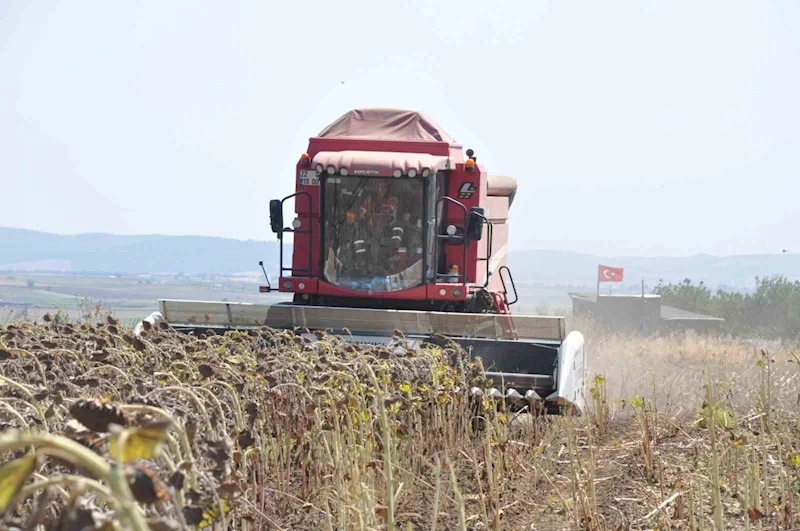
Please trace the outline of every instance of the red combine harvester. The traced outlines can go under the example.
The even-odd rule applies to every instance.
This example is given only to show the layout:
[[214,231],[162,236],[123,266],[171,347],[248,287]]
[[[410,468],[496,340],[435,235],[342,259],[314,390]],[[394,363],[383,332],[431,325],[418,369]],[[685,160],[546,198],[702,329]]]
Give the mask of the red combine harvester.
[[[271,228],[280,241],[280,273],[277,288],[266,283],[261,292],[277,291],[293,294],[293,302],[272,305],[170,300],[160,300],[160,311],[147,318],[153,322],[162,318],[178,329],[241,328],[263,326],[332,331],[353,342],[390,344],[398,340],[392,332],[401,330],[412,348],[421,342],[437,343],[442,335],[458,343],[473,356],[480,356],[489,375],[506,393],[494,388],[490,393],[517,401],[540,400],[550,411],[582,410],[586,365],[583,336],[577,331],[566,334],[564,318],[511,314],[511,307],[518,299],[511,273],[506,264],[509,211],[518,189],[514,178],[489,175],[471,149],[466,151],[423,113],[391,109],[350,110],[312,139],[296,165],[296,193],[270,202]],[[284,240],[288,233],[293,237],[291,265],[285,265]],[[288,225],[284,220],[288,202],[293,204],[294,215]]]

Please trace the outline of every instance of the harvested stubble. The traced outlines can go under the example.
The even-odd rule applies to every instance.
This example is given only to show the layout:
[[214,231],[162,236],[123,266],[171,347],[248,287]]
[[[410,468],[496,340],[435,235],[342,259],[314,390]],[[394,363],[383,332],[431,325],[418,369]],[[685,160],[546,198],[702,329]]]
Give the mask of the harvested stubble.
[[[584,417],[537,417],[505,411],[502,404],[469,402],[468,388],[483,385],[480,368],[467,362],[459,349],[429,348],[399,356],[387,349],[350,345],[331,335],[309,344],[290,332],[231,333],[197,338],[161,329],[150,329],[139,342],[111,318],[106,323],[20,323],[1,332],[0,369],[3,378],[0,495],[6,525],[76,528],[78,522],[137,529],[168,529],[196,525],[219,529],[599,529],[668,527],[697,529],[796,526],[794,500],[800,482],[795,398],[799,387],[790,353],[764,354],[736,343],[645,341],[596,335],[588,337],[590,364],[610,375],[593,379],[590,414]],[[618,376],[635,367],[623,382]]]

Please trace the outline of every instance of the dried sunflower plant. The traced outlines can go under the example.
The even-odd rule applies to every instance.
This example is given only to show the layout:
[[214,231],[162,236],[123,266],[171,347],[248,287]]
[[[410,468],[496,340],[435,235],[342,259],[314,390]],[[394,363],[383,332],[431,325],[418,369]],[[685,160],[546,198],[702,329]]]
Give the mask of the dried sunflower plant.
[[690,529],[800,529],[796,500],[800,493],[800,361],[795,344],[774,345],[774,351],[732,338],[636,338],[601,333],[586,326],[591,366],[601,370],[587,377],[585,416],[547,416],[534,404],[498,401],[488,389],[503,383],[486,381],[480,360],[472,360],[458,346],[409,348],[398,332],[394,348],[351,344],[339,336],[298,330],[183,334],[164,323],[147,327],[138,338],[114,318],[92,315],[75,322],[46,315],[43,322],[21,321],[3,326],[0,336],[0,529],[60,530],[349,530]]
[[[196,336],[176,332],[166,324],[147,326],[139,338],[111,316],[101,321],[70,323],[45,314],[43,323],[23,322],[7,325],[0,333],[0,453],[0,504],[5,526],[29,529],[243,529],[327,529],[468,528],[465,505],[481,506],[473,520],[498,529],[503,511],[499,494],[517,452],[506,447],[509,416],[487,395],[470,400],[471,387],[487,388],[478,363],[469,363],[459,347],[407,349],[399,332],[397,349],[349,344],[337,336],[317,333],[318,342],[301,338],[299,331],[206,332]],[[465,501],[457,481],[465,475],[479,481],[481,498]]]

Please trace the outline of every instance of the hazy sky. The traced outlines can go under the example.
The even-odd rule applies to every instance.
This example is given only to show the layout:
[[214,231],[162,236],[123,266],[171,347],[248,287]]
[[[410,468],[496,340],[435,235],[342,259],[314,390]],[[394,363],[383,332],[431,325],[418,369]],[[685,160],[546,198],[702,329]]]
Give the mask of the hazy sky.
[[268,201],[294,191],[294,165],[310,137],[351,108],[385,106],[425,111],[494,173],[515,175],[520,188],[511,215],[512,248],[560,248],[605,254],[670,255],[800,251],[800,3],[795,0],[483,1],[298,1],[202,2],[0,1],[0,224],[63,233],[92,232],[193,234],[269,240]]

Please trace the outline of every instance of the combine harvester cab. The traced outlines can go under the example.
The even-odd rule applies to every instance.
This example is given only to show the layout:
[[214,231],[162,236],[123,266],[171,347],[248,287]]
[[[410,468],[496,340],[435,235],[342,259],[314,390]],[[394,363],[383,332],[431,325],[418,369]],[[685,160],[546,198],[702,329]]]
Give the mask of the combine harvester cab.
[[[566,334],[564,317],[515,315],[510,309],[519,299],[506,261],[509,211],[517,190],[515,178],[489,175],[470,149],[466,151],[426,116],[416,112],[388,109],[350,110],[312,139],[296,165],[295,193],[269,202],[271,227],[281,243],[278,286],[265,285],[259,291],[293,294],[292,303],[269,305],[218,302],[159,300],[160,310],[147,318],[151,325],[162,319],[177,329],[189,330],[257,328],[331,330],[351,342],[391,345],[395,329],[403,333],[410,345],[455,341],[472,357],[480,357],[487,374],[497,387],[486,391],[497,397],[521,403],[538,401],[551,412],[583,412],[586,365],[583,336],[577,331]],[[284,264],[284,235],[293,236],[291,265]],[[290,224],[283,221],[288,203],[293,203],[294,216]]]

